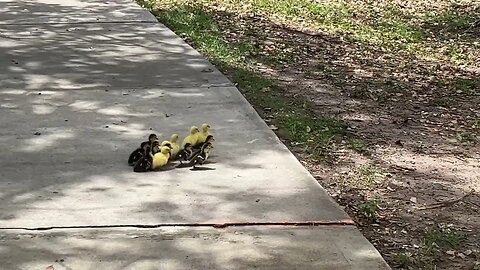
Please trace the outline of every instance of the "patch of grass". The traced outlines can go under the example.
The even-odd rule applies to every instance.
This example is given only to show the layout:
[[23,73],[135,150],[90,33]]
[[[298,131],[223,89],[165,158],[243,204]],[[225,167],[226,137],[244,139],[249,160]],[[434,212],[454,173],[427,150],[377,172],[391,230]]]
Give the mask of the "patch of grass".
[[407,268],[412,265],[413,262],[412,255],[408,253],[400,253],[394,255],[393,260],[397,267],[402,268]]
[[354,138],[349,140],[349,147],[353,150],[359,153],[363,154],[368,152],[368,145],[364,140],[356,138]]
[[466,235],[462,232],[453,228],[449,227],[434,227],[426,229],[423,239],[424,247],[427,252],[432,255],[437,255],[441,252],[450,249],[456,249],[467,239]]
[[461,132],[463,133],[458,133],[456,137],[459,142],[462,143],[469,143],[474,144],[477,142],[477,138],[475,134],[471,132]]
[[308,107],[310,106],[308,102],[299,100],[293,101],[282,95],[281,89],[272,81],[259,76],[253,72],[242,70],[236,70],[233,74],[233,79],[250,102],[263,109],[267,108],[275,120],[275,124],[288,131],[287,137],[291,142],[300,144],[305,146],[306,153],[309,153],[311,158],[316,159],[328,155],[328,151],[335,137],[346,135],[347,126],[344,122],[336,119],[327,117],[319,118],[309,112]]
[[[276,125],[280,128],[287,130],[289,140],[303,145],[312,159],[318,159],[327,155],[332,144],[337,137],[345,135],[347,126],[342,121],[327,117],[317,118],[308,108],[310,102],[290,97],[283,96],[283,90],[275,82],[256,73],[250,65],[249,60],[252,55],[256,54],[258,48],[251,44],[242,42],[230,43],[223,38],[222,31],[208,8],[200,4],[190,3],[174,5],[167,5],[160,9],[155,8],[154,1],[143,0],[144,6],[149,7],[159,20],[185,39],[217,65],[222,71],[229,75],[249,101],[258,109],[269,109]],[[283,14],[296,14],[294,10],[286,9],[284,5],[274,6]],[[291,56],[287,53],[277,55],[275,61],[288,61]],[[264,5],[271,4],[267,1],[260,1],[259,4]],[[280,1],[284,4],[289,1]]]
[[416,142],[413,146],[413,151],[416,153],[422,154],[426,154],[428,149],[428,146],[424,143],[420,141]]
[[338,178],[339,184],[347,188],[366,189],[371,189],[378,185],[382,184],[384,180],[384,176],[381,168],[371,164],[364,164],[366,165],[361,165],[349,172],[345,175],[343,175]]
[[296,142],[301,142],[305,147],[306,152],[310,154],[310,158],[318,159],[329,155],[332,145],[336,137],[345,135],[346,129],[346,124],[339,120],[332,118],[325,117],[319,118],[310,116],[300,113],[291,112],[281,115],[279,119],[282,126],[286,127],[289,132],[289,140]]
[[457,78],[450,83],[450,86],[456,93],[470,95],[476,95],[480,94],[480,79],[459,78]]
[[459,46],[455,44],[453,45],[449,45],[446,51],[446,54],[451,61],[456,62],[460,62],[466,60],[467,58],[463,49]]
[[440,12],[434,13],[436,12],[426,12],[422,15],[425,21],[438,27],[441,28],[458,31],[461,30],[465,30],[469,28],[476,22],[479,20],[479,16],[475,16],[475,13],[463,14],[457,11],[451,9],[449,10],[444,10]]
[[332,145],[337,137],[346,135],[347,126],[344,122],[334,118],[324,117],[317,117],[307,109],[311,106],[308,101],[294,100],[284,96],[281,88],[272,81],[262,77],[251,71],[237,69],[233,73],[233,81],[237,83],[239,87],[247,98],[256,108],[267,109],[278,127],[286,130],[288,138],[292,143],[300,144],[304,146],[306,151],[312,159],[317,159],[327,156]]
[[436,99],[431,101],[429,104],[432,106],[438,107],[449,108],[451,105],[451,101],[447,98],[439,98],[441,99]]
[[375,222],[378,216],[379,207],[379,203],[378,200],[369,200],[364,202],[357,205],[357,209],[360,215],[362,215],[365,219],[371,223]]
[[480,118],[478,118],[473,120],[472,120],[469,122],[470,126],[474,129],[480,129]]
[[400,9],[394,5],[390,5],[378,12],[377,16],[372,16],[370,20],[367,19],[359,20],[367,10],[370,11],[369,6],[363,7],[365,10],[361,9],[346,2],[321,2],[309,0],[302,1],[288,0],[261,0],[253,1],[248,1],[254,10],[265,12],[272,16],[279,17],[285,21],[293,19],[301,23],[307,23],[314,27],[329,31],[337,32],[350,35],[362,42],[389,45],[401,43],[415,43],[423,40],[423,34],[418,27],[412,25]]
[[240,66],[247,56],[254,51],[254,48],[248,44],[230,44],[221,38],[222,31],[210,13],[201,6],[189,5],[179,5],[172,9],[162,10],[157,10],[153,12],[159,20],[173,30],[182,37],[186,38],[193,46],[206,55],[212,60],[227,65]]

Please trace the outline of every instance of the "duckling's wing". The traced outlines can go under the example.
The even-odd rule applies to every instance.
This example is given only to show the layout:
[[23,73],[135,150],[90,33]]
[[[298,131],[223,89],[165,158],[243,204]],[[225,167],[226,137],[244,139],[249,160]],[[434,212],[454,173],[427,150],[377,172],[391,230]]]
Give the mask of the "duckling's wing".
[[188,158],[188,160],[193,160],[197,155],[201,154],[201,149],[195,149],[195,150],[190,152]]
[[137,162],[134,167],[134,172],[147,172],[151,167],[151,162],[147,157],[143,157],[138,161]]
[[171,151],[172,157],[178,156],[176,155],[178,154],[180,150],[180,145],[179,147],[178,143],[173,143],[172,145],[172,149]]
[[128,159],[128,163],[131,167],[132,166],[139,160],[143,157],[143,152],[145,151],[141,148],[137,148],[139,149],[134,150],[130,155]]

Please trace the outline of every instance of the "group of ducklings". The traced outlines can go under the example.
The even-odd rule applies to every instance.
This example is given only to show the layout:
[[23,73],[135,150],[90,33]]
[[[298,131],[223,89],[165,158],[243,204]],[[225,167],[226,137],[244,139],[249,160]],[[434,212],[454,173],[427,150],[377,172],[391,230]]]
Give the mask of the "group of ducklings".
[[134,172],[143,172],[159,170],[171,162],[176,160],[181,161],[179,167],[193,167],[194,170],[199,165],[203,165],[208,158],[210,152],[213,147],[212,143],[214,140],[213,135],[209,134],[210,125],[205,123],[201,126],[201,130],[196,126],[192,126],[189,133],[183,141],[181,146],[178,142],[179,138],[178,134],[173,134],[170,139],[160,143],[156,134],[150,134],[147,141],[141,143],[139,147],[131,153],[128,159],[128,164],[133,167]]

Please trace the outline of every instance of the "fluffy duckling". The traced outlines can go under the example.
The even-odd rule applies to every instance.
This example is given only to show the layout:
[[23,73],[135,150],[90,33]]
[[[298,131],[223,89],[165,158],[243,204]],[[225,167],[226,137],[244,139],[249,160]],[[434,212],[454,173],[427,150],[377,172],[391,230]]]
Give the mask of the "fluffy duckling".
[[198,134],[197,144],[201,144],[204,143],[209,135],[209,131],[210,125],[206,123],[205,123],[201,125],[201,130]]
[[172,147],[171,151],[171,155],[172,157],[176,157],[178,154],[180,150],[180,146],[178,142],[179,136],[178,134],[172,134],[172,135],[170,139],[170,143]]
[[188,134],[183,141],[182,145],[184,149],[186,144],[191,144],[189,145],[194,146],[197,144],[198,138],[198,133],[200,132],[197,126],[192,126],[190,130],[189,136]]
[[168,162],[170,157],[171,148],[167,146],[162,146],[160,152],[155,154],[153,157],[152,165],[151,166],[152,170],[156,170],[160,168],[165,166]]
[[180,163],[184,163],[181,161],[188,161],[192,155],[193,153],[193,148],[190,143],[187,143],[178,153],[176,157],[176,159],[180,161]]
[[158,140],[158,138],[156,134],[150,134],[148,138],[148,141],[142,142],[139,148],[138,148],[131,153],[128,159],[128,164],[131,166],[135,165],[135,163],[139,160],[145,155],[147,146],[150,147],[154,141]]
[[197,154],[192,157],[189,164],[194,168],[195,170],[197,165],[203,165],[207,160],[213,147],[212,143],[210,142],[205,142],[202,146],[201,151]]
[[200,149],[205,143],[209,143],[213,144],[213,141],[215,141],[214,137],[212,136],[214,135],[208,135],[203,143],[200,144]]
[[207,143],[213,144],[213,141],[215,141],[213,137],[213,135],[208,135],[205,140],[206,141],[200,144],[196,146],[198,147],[193,148],[193,150],[190,156],[189,160],[194,156],[200,153],[203,145]]
[[170,148],[171,149],[172,149],[172,145],[170,141],[164,141],[160,144],[160,148],[164,146],[166,146]]
[[134,172],[146,172],[150,170],[151,170],[154,155],[160,151],[160,146],[158,142],[159,141],[154,141],[151,146],[147,144],[145,153],[142,158],[135,163],[134,168]]

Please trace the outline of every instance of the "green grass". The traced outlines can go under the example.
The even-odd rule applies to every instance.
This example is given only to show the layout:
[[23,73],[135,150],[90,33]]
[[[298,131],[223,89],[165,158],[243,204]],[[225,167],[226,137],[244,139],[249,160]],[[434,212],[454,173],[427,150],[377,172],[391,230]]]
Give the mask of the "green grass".
[[446,51],[446,54],[451,61],[456,62],[461,62],[465,60],[467,58],[463,49],[457,45],[449,45]]
[[236,0],[224,0],[222,1],[202,1],[209,3],[216,2],[233,4],[237,6],[248,5],[251,11],[266,13],[270,16],[282,21],[291,21],[307,25],[324,30],[342,33],[355,38],[361,42],[377,44],[395,45],[405,43],[416,43],[422,41],[424,37],[423,32],[415,25],[411,23],[406,15],[396,5],[390,5],[381,10],[369,20],[357,20],[367,14],[372,10],[367,6],[360,10],[356,7],[347,2],[338,1],[324,2],[309,0],[300,1],[296,0],[248,0],[244,1]]
[[475,79],[457,78],[450,83],[450,87],[452,88],[454,92],[461,94],[472,95],[479,95],[480,93],[480,79]]
[[451,249],[457,249],[467,238],[464,233],[453,228],[445,227],[447,228],[438,227],[434,227],[426,229],[423,239],[424,247],[427,252],[433,255],[437,255],[441,252]]
[[461,30],[465,30],[469,28],[476,22],[480,19],[480,16],[476,15],[477,13],[474,12],[463,14],[457,11],[450,9],[437,12],[438,13],[432,12],[425,12],[424,17],[425,21],[438,27],[445,28],[449,30],[454,30],[456,31]]
[[[152,9],[157,5],[164,11],[159,14],[159,19],[172,22],[177,25],[183,22],[177,19],[187,19],[183,25],[192,25],[192,18],[197,17],[199,24],[203,21],[191,7],[197,11],[211,7],[220,7],[230,13],[239,14],[252,13],[261,14],[273,21],[321,30],[341,35],[362,44],[378,46],[387,51],[407,51],[421,57],[432,57],[450,61],[454,63],[473,63],[478,62],[476,56],[471,54],[476,48],[475,41],[479,41],[474,32],[470,35],[465,34],[480,18],[475,11],[449,9],[433,11],[427,8],[419,8],[413,12],[403,6],[393,3],[385,4],[385,2],[376,5],[375,1],[355,2],[336,0],[322,1],[308,0],[166,0],[136,0],[146,7]],[[458,47],[458,42],[451,42],[445,53],[439,53],[438,47],[445,47],[443,42],[448,35],[448,40],[462,40],[462,47]],[[276,54],[278,63],[291,57],[287,54],[282,56],[283,51],[279,50]],[[182,9],[193,11],[193,14],[185,13],[179,17]],[[262,35],[257,31],[256,35]]]
[[364,202],[357,205],[357,209],[360,215],[362,215],[367,221],[371,223],[375,222],[378,216],[379,206],[379,202],[376,200],[369,200]]
[[[304,146],[311,159],[318,159],[328,155],[333,142],[338,138],[345,135],[347,126],[340,120],[327,117],[318,117],[308,108],[312,107],[309,101],[284,96],[282,89],[273,81],[255,72],[251,67],[250,62],[251,56],[257,52],[258,48],[252,44],[239,42],[231,43],[223,39],[222,32],[210,10],[201,5],[195,4],[176,5],[161,9],[156,9],[152,1],[143,0],[139,2],[151,11],[159,20],[185,39],[217,65],[223,72],[227,73],[238,86],[246,97],[254,106],[258,110],[269,109],[274,120],[274,124],[287,131],[288,139],[292,142],[298,143]],[[282,61],[288,60],[288,56],[280,56]],[[282,10],[286,14],[295,11]],[[259,1],[265,4],[269,1]],[[279,8],[285,7],[279,4]],[[271,61],[279,61],[277,58]]]
[[480,129],[480,118],[475,118],[477,119],[471,120],[469,122],[469,126],[470,124],[471,128],[476,129]]
[[359,153],[364,154],[368,152],[368,144],[363,140],[356,138],[351,138],[353,139],[349,140],[349,147],[355,151]]
[[462,143],[474,144],[477,142],[477,138],[475,134],[471,132],[466,132],[468,131],[464,132],[458,133],[456,137],[459,142]]
[[429,104],[432,106],[447,108],[450,108],[451,106],[451,100],[447,98],[440,98],[438,99],[432,100]]
[[304,145],[307,152],[315,159],[328,155],[332,143],[336,137],[346,135],[346,130],[347,126],[341,121],[334,118],[322,117],[317,117],[307,109],[311,106],[308,101],[295,100],[289,99],[282,95],[282,90],[272,81],[262,77],[252,72],[236,69],[233,75],[233,79],[250,102],[263,109],[268,108],[269,112],[275,120],[275,124],[281,128],[287,130],[288,139],[293,143],[298,143]]
[[393,256],[393,261],[396,265],[397,267],[406,269],[407,268],[412,265],[413,262],[412,255],[407,253],[398,253],[400,254],[395,254],[394,258]]
[[413,147],[413,152],[420,154],[426,154],[428,149],[428,146],[423,143],[424,142],[419,141],[414,144],[413,143],[412,149]]

